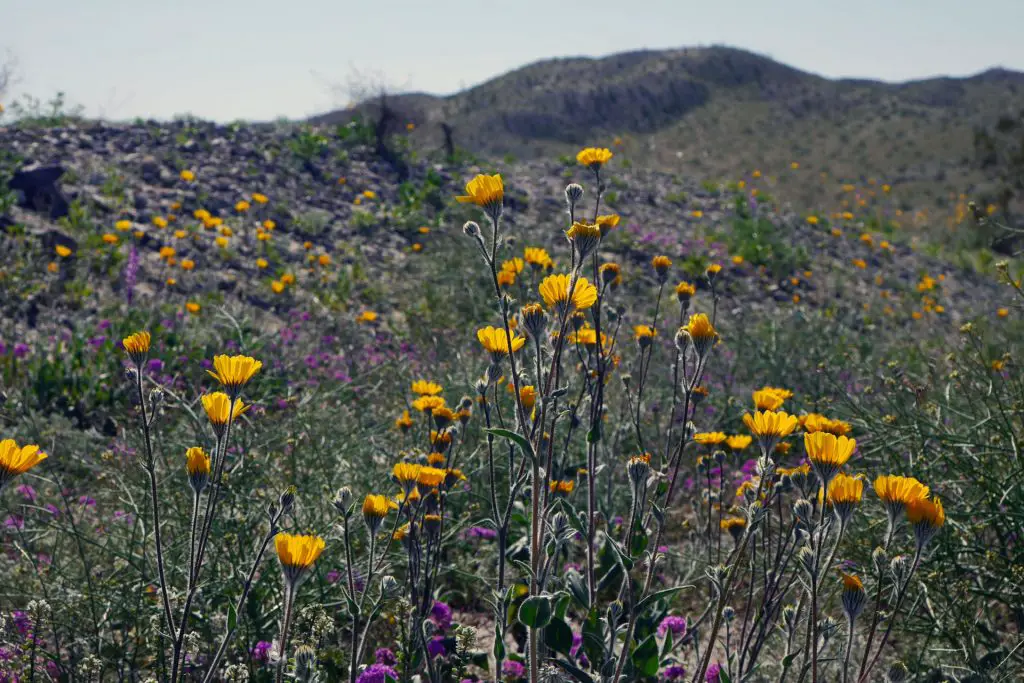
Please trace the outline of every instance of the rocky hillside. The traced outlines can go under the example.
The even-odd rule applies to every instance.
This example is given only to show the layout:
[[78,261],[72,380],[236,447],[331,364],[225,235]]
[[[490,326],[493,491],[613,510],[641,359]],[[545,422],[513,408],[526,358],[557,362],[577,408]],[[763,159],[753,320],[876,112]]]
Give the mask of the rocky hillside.
[[[442,124],[450,126],[456,146],[487,157],[538,158],[568,153],[580,145],[621,139],[621,149],[640,165],[703,178],[740,179],[759,169],[768,174],[781,174],[795,161],[806,169],[827,174],[827,183],[808,183],[786,194],[797,203],[831,209],[841,184],[873,179],[905,188],[906,209],[943,206],[961,193],[983,193],[989,178],[977,169],[974,147],[974,129],[993,126],[1000,116],[1024,109],[1024,73],[995,69],[967,78],[941,78],[894,84],[864,80],[829,80],[738,49],[714,47],[624,53],[601,58],[571,58],[540,61],[445,98],[416,93],[389,97],[398,122],[417,125],[411,139],[423,149],[438,149],[443,145]],[[349,119],[351,110],[317,116],[313,121],[327,124]],[[375,116],[372,102],[360,110]]]
[[[352,318],[368,307],[402,325],[409,315],[440,316],[452,297],[474,283],[463,276],[477,256],[460,231],[463,221],[476,215],[452,199],[478,167],[433,165],[404,156],[400,169],[374,152],[373,133],[354,125],[324,137],[301,127],[222,126],[195,122],[125,125],[86,122],[61,128],[0,129],[0,147],[8,150],[10,207],[0,215],[5,258],[0,275],[4,317],[19,330],[58,323],[72,327],[80,316],[108,314],[129,302],[188,310],[190,303],[265,312],[268,321],[279,320],[300,305]],[[724,303],[740,315],[770,318],[779,307],[828,309],[852,329],[923,329],[953,331],[962,320],[982,314],[994,315],[1004,294],[991,279],[922,254],[903,233],[878,233],[855,217],[834,222],[809,210],[794,211],[762,194],[763,200],[733,186],[706,186],[695,178],[626,166],[615,159],[608,165],[604,208],[623,217],[602,251],[623,265],[626,291],[651,291],[650,256],[668,254],[676,264],[673,278],[699,280],[707,263],[723,263]],[[550,243],[550,232],[565,229],[563,188],[571,177],[588,184],[589,175],[576,165],[548,159],[500,163],[495,168],[505,176],[509,256],[531,243]]]

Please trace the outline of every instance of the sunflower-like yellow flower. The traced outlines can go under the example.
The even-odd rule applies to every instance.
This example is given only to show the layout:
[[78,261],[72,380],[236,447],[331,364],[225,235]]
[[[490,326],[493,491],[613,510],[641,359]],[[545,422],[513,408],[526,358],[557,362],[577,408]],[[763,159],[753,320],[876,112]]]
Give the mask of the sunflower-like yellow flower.
[[39,452],[39,445],[27,445],[19,447],[13,439],[6,439],[0,442],[0,491],[2,491],[6,484],[17,476],[23,474],[37,465],[48,457],[45,453]]
[[589,223],[576,221],[566,233],[567,238],[577,253],[580,260],[586,258],[598,245],[603,234],[601,228],[595,223]]
[[728,438],[726,434],[722,432],[702,432],[694,434],[693,439],[696,443],[703,445],[718,445],[725,442]]
[[213,359],[214,371],[206,371],[224,386],[230,396],[237,397],[241,390],[262,367],[262,362],[248,356],[240,355],[231,356],[219,355]]
[[452,409],[446,406],[439,406],[431,410],[431,415],[434,421],[435,425],[438,429],[443,429],[452,423],[456,418],[455,413]]
[[536,402],[537,394],[536,388],[532,385],[524,385],[519,389],[520,402],[525,410],[528,412],[533,410]]
[[816,413],[811,413],[800,417],[800,423],[802,428],[807,432],[824,432],[833,434],[836,436],[842,436],[847,434],[852,430],[852,426],[848,423],[844,421],[831,419],[823,415]]
[[841,596],[841,601],[843,609],[847,617],[852,623],[862,611],[866,601],[866,593],[861,579],[855,575],[841,572],[841,578],[843,586],[843,590]]
[[275,546],[285,579],[294,588],[300,578],[317,560],[325,548],[325,542],[322,537],[311,535],[294,535],[282,532],[275,535]]
[[392,478],[403,490],[406,495],[415,488],[422,466],[416,464],[403,462],[394,464],[392,471]]
[[423,490],[428,490],[433,489],[441,485],[445,478],[445,471],[441,469],[433,467],[421,467],[416,478],[417,485]]
[[[496,328],[492,326],[488,326],[483,328],[478,329],[477,334],[478,339],[483,348],[491,354],[493,359],[496,361],[505,356],[509,355],[509,337],[504,329]],[[511,332],[511,349],[513,353],[521,349],[525,343],[526,338]]]
[[793,432],[797,426],[798,422],[796,417],[782,411],[755,411],[753,415],[745,413],[743,420],[748,429],[758,438],[760,446],[765,453],[771,452],[779,441]]
[[805,449],[808,459],[823,483],[827,484],[833,478],[852,455],[856,447],[856,440],[845,436],[837,436],[826,432],[816,432],[812,433],[805,433],[804,438]]
[[599,227],[602,238],[603,237],[620,223],[620,216],[617,214],[611,214],[609,215],[598,215],[594,223]]
[[768,410],[772,411],[776,410],[782,406],[784,402],[785,398],[775,391],[767,387],[753,392],[752,397],[756,410]]
[[229,421],[233,421],[246,412],[252,406],[246,406],[241,399],[235,399],[232,406],[232,399],[226,394],[222,392],[215,392],[201,396],[201,400],[205,411],[217,436],[221,435]]
[[510,272],[516,275],[520,274],[523,270],[525,266],[525,261],[518,256],[503,262],[501,266],[501,271]]
[[652,342],[654,337],[657,336],[657,330],[651,326],[645,325],[634,325],[634,336],[637,341],[641,343],[641,346],[648,345]]
[[688,302],[696,294],[696,287],[691,283],[684,281],[680,281],[675,288],[675,292],[677,299],[680,303]]
[[[830,482],[827,495],[827,501],[833,508],[840,521],[845,524],[852,515],[856,507],[862,500],[864,485],[863,477],[847,475],[839,472]],[[819,500],[825,497],[823,489],[819,491]]]
[[599,148],[589,147],[581,150],[576,157],[577,161],[580,165],[588,167],[596,171],[604,164],[613,157],[613,153],[607,148]]
[[536,247],[526,247],[524,250],[524,258],[525,262],[533,267],[540,269],[549,269],[554,267],[554,263],[547,251],[545,249]]
[[688,323],[680,330],[687,335],[693,345],[695,351],[699,357],[703,357],[710,351],[717,336],[717,332],[706,314],[702,313],[698,313],[690,316]]
[[929,487],[923,484],[915,478],[896,475],[883,475],[876,478],[874,485],[875,492],[886,510],[889,521],[890,534],[895,526],[897,517],[904,511],[909,504],[915,501],[928,498],[930,494]]
[[576,480],[557,480],[549,482],[549,489],[550,493],[559,496],[568,496],[574,491]]
[[189,447],[186,452],[186,469],[189,479],[189,484],[198,495],[206,486],[209,480],[211,468],[211,459],[201,447]]
[[373,518],[379,520],[387,516],[389,510],[398,508],[397,503],[388,499],[385,495],[369,494],[364,499],[362,510],[364,518]]
[[[568,307],[574,310],[583,310],[592,307],[597,299],[597,288],[585,278],[581,277],[577,278],[574,287],[570,276],[565,274],[555,274],[546,277],[539,285],[539,292],[548,307],[557,307],[562,312]],[[570,288],[572,288],[572,296],[570,301]]]
[[747,525],[747,520],[742,517],[735,516],[725,518],[720,521],[720,528],[725,531],[726,531],[737,541],[742,537]]
[[746,449],[752,443],[752,437],[745,435],[732,435],[727,438],[726,444],[732,451],[738,451]]
[[662,282],[666,279],[669,269],[672,265],[672,261],[668,256],[662,255],[657,255],[651,260],[652,267],[655,271],[658,278]]
[[920,551],[943,526],[946,518],[941,500],[936,496],[930,499],[926,498],[920,498],[910,501],[906,506],[906,513],[908,521],[912,524],[915,538]]
[[137,367],[141,367],[148,355],[151,343],[151,334],[145,330],[131,334],[122,340],[122,346],[132,361]]
[[466,186],[466,195],[457,196],[456,200],[460,203],[468,203],[482,207],[493,221],[501,214],[504,190],[502,177],[498,174],[491,176],[481,174],[473,178]]
[[392,535],[392,539],[397,542],[401,542],[405,540],[409,534],[410,528],[410,523],[406,522],[400,526],[394,531]]
[[424,395],[414,400],[411,405],[416,410],[420,412],[431,412],[437,408],[443,407],[447,404],[443,397],[434,395]]

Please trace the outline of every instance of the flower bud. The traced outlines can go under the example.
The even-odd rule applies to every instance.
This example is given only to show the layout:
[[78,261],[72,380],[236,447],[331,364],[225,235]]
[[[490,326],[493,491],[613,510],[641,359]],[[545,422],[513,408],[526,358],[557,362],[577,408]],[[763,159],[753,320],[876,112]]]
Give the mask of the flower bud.
[[332,504],[339,513],[346,517],[351,513],[353,502],[353,495],[350,488],[346,486],[338,489],[332,502]]
[[480,232],[480,227],[476,222],[472,221],[467,221],[463,226],[463,231],[466,235],[471,237],[475,237],[479,236]]
[[897,661],[890,666],[885,675],[885,680],[889,683],[904,683],[907,679],[909,675],[909,671],[903,662]]

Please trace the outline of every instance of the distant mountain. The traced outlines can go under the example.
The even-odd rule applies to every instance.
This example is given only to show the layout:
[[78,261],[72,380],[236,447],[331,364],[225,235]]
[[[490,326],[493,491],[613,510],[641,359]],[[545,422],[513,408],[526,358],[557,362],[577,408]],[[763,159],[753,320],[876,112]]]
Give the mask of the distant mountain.
[[[871,180],[902,186],[900,196],[911,207],[940,205],[986,181],[976,169],[973,145],[975,128],[992,126],[1000,116],[1024,110],[1024,73],[997,68],[966,78],[944,77],[896,84],[860,79],[833,80],[810,74],[744,50],[722,47],[627,52],[600,58],[559,58],[534,63],[445,98],[422,93],[391,95],[388,100],[400,119],[417,124],[411,140],[420,148],[441,148],[441,123],[450,125],[456,145],[480,156],[528,158],[568,153],[582,145],[609,145],[620,137],[623,157],[658,169],[709,179],[738,179],[758,168],[768,175],[788,172],[791,161],[799,162],[803,170],[828,173],[824,185],[815,173],[792,200],[831,209],[839,183]],[[313,123],[334,123],[348,119],[356,109],[315,116]]]

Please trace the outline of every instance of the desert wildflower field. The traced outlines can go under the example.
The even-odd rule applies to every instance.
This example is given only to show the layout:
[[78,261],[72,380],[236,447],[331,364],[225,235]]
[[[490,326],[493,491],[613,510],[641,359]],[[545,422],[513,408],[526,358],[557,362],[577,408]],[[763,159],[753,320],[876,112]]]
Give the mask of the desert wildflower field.
[[[969,196],[955,198],[946,217],[906,209],[897,182],[824,178],[795,160],[781,168],[748,170],[727,181],[688,180],[632,166],[628,142],[609,140],[567,158],[527,162],[427,158],[400,146],[401,166],[381,158],[371,125],[357,120],[336,127],[215,125],[192,120],[117,125],[74,120],[0,127],[0,440],[0,681],[341,681],[373,683],[506,681],[785,683],[1024,680],[1024,505],[1021,269],[1013,259],[979,267],[923,247],[913,226],[933,221],[995,231],[1004,219]],[[835,202],[795,208],[777,197],[799,183],[829,184]]]

